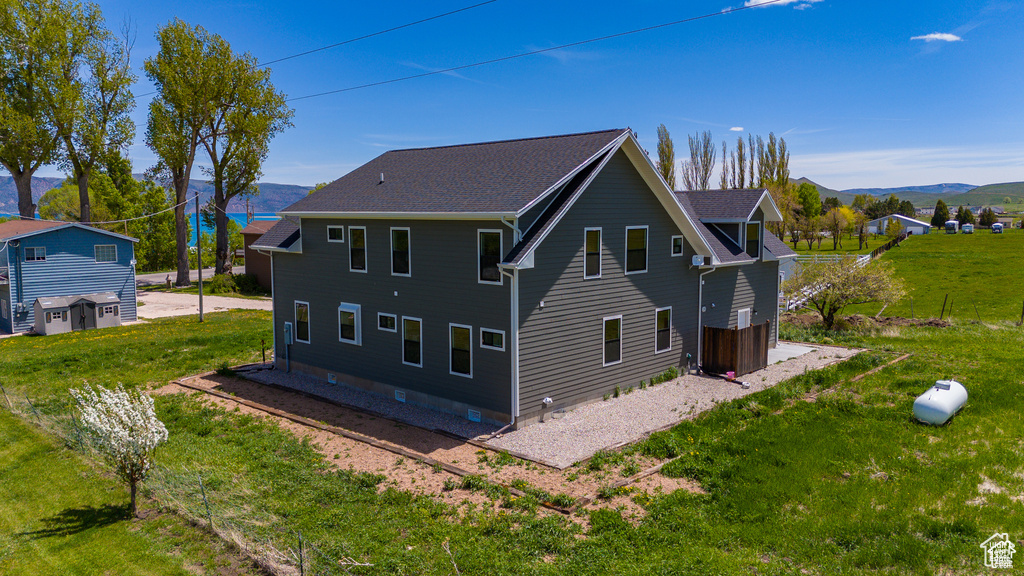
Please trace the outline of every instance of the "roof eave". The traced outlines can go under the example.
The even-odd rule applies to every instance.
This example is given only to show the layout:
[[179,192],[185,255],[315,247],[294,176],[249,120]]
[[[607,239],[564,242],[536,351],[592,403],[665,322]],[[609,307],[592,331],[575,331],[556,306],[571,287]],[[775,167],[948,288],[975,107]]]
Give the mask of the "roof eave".
[[752,219],[756,211],[764,202],[766,198],[771,209],[771,215],[766,209],[764,221],[767,222],[780,222],[784,220],[780,210],[775,203],[770,193],[767,189],[764,189],[763,193],[747,217],[748,221]]
[[380,219],[407,219],[430,220],[497,220],[516,217],[516,212],[502,211],[474,212],[388,212],[368,211],[364,212],[352,211],[280,211],[277,215],[304,218],[334,219],[339,218]]

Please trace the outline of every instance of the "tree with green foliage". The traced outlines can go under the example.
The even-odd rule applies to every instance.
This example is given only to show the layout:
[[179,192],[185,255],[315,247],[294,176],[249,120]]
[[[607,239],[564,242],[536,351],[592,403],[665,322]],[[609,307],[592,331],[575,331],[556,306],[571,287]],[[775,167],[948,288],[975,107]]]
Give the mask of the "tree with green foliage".
[[942,229],[946,222],[950,220],[950,215],[949,208],[943,200],[939,199],[936,203],[935,209],[930,221],[931,226]]
[[269,151],[270,139],[290,125],[293,112],[285,103],[284,95],[275,91],[270,79],[270,69],[258,66],[255,58],[248,54],[237,55],[232,52],[228,63],[229,89],[222,92],[219,99],[214,102],[215,107],[204,128],[201,141],[210,158],[211,167],[207,170],[214,188],[213,202],[215,226],[216,250],[215,274],[224,274],[229,260],[229,238],[227,210],[231,199],[237,196],[256,196],[259,191],[256,183],[262,174],[261,167]]
[[74,25],[65,14],[57,13],[52,2],[45,0],[0,0],[0,120],[0,163],[9,170],[17,190],[19,213],[22,219],[34,219],[36,209],[32,195],[31,182],[34,174],[40,167],[53,162],[59,147],[59,137],[48,112],[46,75],[61,59],[61,46],[53,40],[60,37],[62,30]]
[[674,145],[668,130],[663,123],[657,129],[658,142],[657,143],[657,150],[658,158],[657,167],[662,176],[671,189],[675,189],[676,185],[675,166]]
[[[52,188],[43,194],[38,203],[38,211],[41,219],[69,222],[81,221],[81,205],[80,201],[81,193],[74,179],[69,177],[58,186]],[[110,219],[110,214],[102,203],[97,201],[98,195],[103,193],[97,190],[101,188],[114,188],[109,178],[96,177],[92,179],[88,192],[94,215],[100,221],[106,221]]]
[[308,191],[308,195],[313,193],[323,188],[329,184],[328,182],[321,182],[316,184],[313,188]]
[[60,61],[51,62],[45,78],[48,113],[63,145],[59,163],[75,178],[80,195],[79,221],[89,223],[92,219],[89,193],[89,179],[93,172],[111,152],[125,148],[134,137],[135,126],[129,115],[136,105],[130,87],[136,79],[130,68],[130,31],[124,30],[125,39],[120,40],[103,26],[103,17],[95,4],[83,6],[72,0],[53,0],[50,6],[63,16],[68,25],[60,29],[53,41],[62,48]]
[[804,262],[791,277],[783,283],[784,294],[789,298],[808,293],[812,294],[808,301],[821,315],[824,326],[829,330],[835,325],[836,315],[848,306],[882,301],[887,306],[898,301],[906,294],[904,281],[896,276],[891,261],[874,260],[862,266],[853,255],[835,259]]
[[868,205],[874,201],[874,198],[867,194],[856,194],[850,206],[854,210],[865,214]]
[[979,215],[978,222],[980,226],[986,227],[990,227],[997,222],[997,216],[992,208],[983,208]]
[[185,205],[189,199],[187,192],[196,153],[202,143],[203,134],[216,109],[216,103],[224,100],[224,94],[230,90],[232,57],[230,47],[220,36],[208,32],[200,26],[192,27],[178,18],[157,31],[159,53],[145,61],[146,76],[155,84],[157,94],[150,105],[146,137],[147,144],[159,158],[156,171],[167,175],[174,189],[177,262],[176,285],[189,286],[188,243],[188,224],[185,212]]
[[843,206],[842,202],[836,197],[827,197],[821,204],[821,209],[822,213],[827,213],[833,210],[835,210]]
[[896,218],[891,218],[888,222],[885,229],[886,238],[890,241],[899,239],[904,233],[904,227],[901,221]]
[[958,222],[961,228],[964,224],[975,224],[975,217],[973,213],[969,209],[959,205],[955,218]]
[[[101,227],[139,239],[135,249],[138,270],[144,272],[172,269],[175,265],[175,220],[171,200],[166,189],[155,182],[148,180],[139,181],[134,178],[130,161],[118,153],[112,153],[105,160],[101,176],[110,179],[114,192],[110,194],[100,194],[96,201],[109,213],[109,220],[125,220]],[[187,233],[192,229],[188,224]]]
[[712,135],[710,131],[705,131],[688,137],[690,159],[683,164],[682,171],[684,187],[688,190],[708,190],[716,161],[716,149],[712,140]]
[[801,215],[807,218],[814,218],[820,215],[822,211],[822,205],[817,187],[810,183],[806,182],[800,184],[796,191],[796,196],[799,202]]
[[846,217],[840,209],[830,209],[822,218],[824,228],[829,232],[833,242],[833,251],[842,247],[842,233],[848,224]]
[[912,202],[908,200],[904,200],[899,202],[898,208],[896,213],[913,219],[916,215],[916,210]]

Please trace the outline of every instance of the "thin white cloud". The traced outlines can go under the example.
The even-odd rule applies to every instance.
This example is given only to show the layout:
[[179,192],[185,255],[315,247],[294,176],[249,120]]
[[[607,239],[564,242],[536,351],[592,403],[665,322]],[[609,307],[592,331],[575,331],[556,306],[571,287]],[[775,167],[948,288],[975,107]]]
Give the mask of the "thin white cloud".
[[729,130],[733,132],[741,132],[745,129],[743,127],[733,126],[735,127],[730,127]]
[[811,7],[811,5],[823,1],[821,0],[746,0],[744,3],[744,7],[760,7],[781,6],[795,4],[794,8],[801,10]]
[[[602,56],[600,52],[592,51],[559,49],[557,50],[548,50],[539,54],[555,60],[564,65],[572,62],[594,60],[598,59]],[[531,51],[540,50],[546,48],[540,46],[532,45],[527,45],[526,48]]]
[[937,41],[952,42],[962,41],[962,37],[949,33],[942,33],[936,32],[930,34],[912,37],[911,40],[922,40],[926,42],[933,42]]
[[806,177],[825,186],[836,189],[909,186],[932,182],[961,182],[979,185],[994,183],[1020,181],[1024,162],[1024,146],[991,147],[982,148],[910,148],[867,150],[817,154],[791,155],[790,170],[793,177]]

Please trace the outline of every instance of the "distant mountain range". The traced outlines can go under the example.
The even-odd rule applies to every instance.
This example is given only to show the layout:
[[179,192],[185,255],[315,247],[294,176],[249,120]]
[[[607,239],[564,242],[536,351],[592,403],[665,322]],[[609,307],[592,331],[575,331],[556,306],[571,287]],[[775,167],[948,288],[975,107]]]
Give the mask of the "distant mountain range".
[[[250,210],[260,213],[272,213],[281,210],[307,195],[312,186],[304,186],[259,182],[260,195],[249,199]],[[13,179],[9,176],[0,176],[0,213],[16,214],[18,210],[17,192]],[[36,202],[47,191],[61,184],[65,178],[47,177],[34,177],[32,181],[33,197]],[[213,186],[206,181],[193,179],[190,183],[190,192],[199,192],[201,202],[207,201],[213,194]],[[244,212],[246,208],[245,198],[235,198],[229,203],[229,212]],[[142,179],[142,174],[135,174],[136,179]],[[193,206],[189,205],[188,210],[194,210]]]
[[969,206],[1014,205],[1024,204],[1024,182],[1003,183],[980,186],[958,183],[947,183],[932,185],[889,188],[870,188],[839,190],[830,189],[806,178],[791,179],[794,184],[807,182],[816,186],[822,199],[831,196],[836,197],[845,204],[850,204],[856,194],[867,194],[878,197],[883,197],[894,194],[902,200],[909,200],[917,207],[933,207],[940,198],[948,205],[955,207],[960,205]]

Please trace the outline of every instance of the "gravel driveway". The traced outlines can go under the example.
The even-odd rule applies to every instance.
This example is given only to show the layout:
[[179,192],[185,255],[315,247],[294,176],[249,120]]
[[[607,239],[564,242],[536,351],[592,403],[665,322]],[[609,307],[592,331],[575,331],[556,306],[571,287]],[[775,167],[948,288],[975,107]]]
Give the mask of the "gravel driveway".
[[[147,319],[198,314],[199,295],[159,292],[145,292],[139,291],[136,296],[140,305],[137,309],[137,314],[140,319]],[[272,303],[271,299],[248,299],[229,297],[204,295],[203,299],[204,307],[204,312],[212,312],[237,309],[272,310]]]
[[572,410],[559,419],[552,419],[505,434],[487,442],[496,449],[514,451],[558,468],[564,468],[589,457],[599,450],[634,442],[661,428],[695,416],[719,403],[748,395],[771,387],[806,370],[821,368],[853,356],[861,350],[816,345],[811,353],[772,365],[740,378],[751,384],[749,388],[717,378],[688,375],[614,399],[592,403]]

